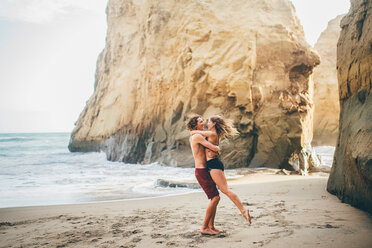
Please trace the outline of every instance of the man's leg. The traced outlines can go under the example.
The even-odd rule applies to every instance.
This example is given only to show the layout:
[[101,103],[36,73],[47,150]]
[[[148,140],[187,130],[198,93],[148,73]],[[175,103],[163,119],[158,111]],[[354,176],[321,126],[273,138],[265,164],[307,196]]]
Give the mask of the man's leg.
[[208,234],[212,235],[217,234],[217,232],[212,230],[209,228],[209,224],[211,220],[213,215],[215,215],[217,205],[220,199],[220,197],[218,196],[214,196],[210,201],[206,210],[206,213],[205,218],[203,222],[202,227],[200,231],[203,234]]
[[217,205],[213,210],[212,208],[212,212],[210,220],[208,225],[210,229],[212,229],[213,231],[214,227],[214,223],[217,207]]
[[209,222],[209,225],[208,225],[210,229],[216,232],[221,233],[225,231],[221,230],[220,230],[216,228],[215,229],[214,222],[216,214],[217,206],[219,202],[220,198],[220,196],[216,196],[212,199],[217,198],[216,200],[217,202],[214,209],[213,208],[212,212],[213,210],[211,218]]

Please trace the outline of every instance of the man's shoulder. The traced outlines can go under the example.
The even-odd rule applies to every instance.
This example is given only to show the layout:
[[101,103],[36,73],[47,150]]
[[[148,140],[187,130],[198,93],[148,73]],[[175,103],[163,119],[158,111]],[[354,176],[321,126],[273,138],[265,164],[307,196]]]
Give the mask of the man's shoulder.
[[190,139],[192,141],[200,141],[201,139],[205,139],[204,138],[201,134],[195,134],[191,136]]
[[190,137],[194,138],[198,138],[196,139],[201,138],[202,138],[204,137],[200,134],[195,134]]

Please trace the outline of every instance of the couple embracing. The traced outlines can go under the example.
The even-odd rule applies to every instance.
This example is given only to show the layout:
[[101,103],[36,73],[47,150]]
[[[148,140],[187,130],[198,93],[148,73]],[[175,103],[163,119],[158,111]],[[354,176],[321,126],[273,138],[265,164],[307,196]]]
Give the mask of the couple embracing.
[[248,209],[244,208],[239,198],[235,193],[228,189],[228,187],[224,172],[224,164],[219,160],[218,155],[220,148],[218,147],[219,141],[229,136],[232,136],[238,133],[236,129],[233,126],[231,121],[219,116],[214,116],[209,119],[208,124],[208,131],[204,131],[204,121],[202,117],[198,115],[194,115],[187,120],[186,125],[187,129],[191,132],[190,143],[195,162],[195,175],[200,185],[210,200],[200,232],[203,234],[213,235],[224,232],[214,227],[214,222],[217,206],[220,200],[219,193],[216,186],[217,185],[221,192],[228,196],[232,202],[236,205],[246,220],[251,224],[251,218]]

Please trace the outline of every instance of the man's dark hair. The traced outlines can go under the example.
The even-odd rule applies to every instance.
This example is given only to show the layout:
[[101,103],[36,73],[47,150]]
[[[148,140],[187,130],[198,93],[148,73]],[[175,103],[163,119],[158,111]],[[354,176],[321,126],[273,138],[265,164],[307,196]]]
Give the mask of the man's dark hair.
[[201,117],[200,115],[192,115],[186,122],[186,127],[189,131],[196,130],[196,129],[198,122],[198,118],[202,118]]

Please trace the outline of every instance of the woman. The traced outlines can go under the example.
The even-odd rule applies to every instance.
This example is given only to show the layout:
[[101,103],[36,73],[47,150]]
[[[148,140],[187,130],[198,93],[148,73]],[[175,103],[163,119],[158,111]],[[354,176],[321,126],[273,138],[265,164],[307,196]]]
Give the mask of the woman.
[[[251,217],[249,213],[249,210],[244,208],[239,198],[235,193],[228,189],[227,181],[225,177],[224,170],[224,166],[222,162],[218,159],[218,153],[208,149],[206,149],[206,156],[207,160],[206,165],[208,169],[213,180],[216,184],[222,193],[229,197],[238,208],[246,220],[251,224]],[[192,131],[191,134],[200,134],[206,137],[211,144],[218,145],[219,141],[229,136],[232,136],[238,134],[238,131],[234,128],[231,120],[227,120],[220,116],[214,116],[209,119],[208,124],[208,131]]]

